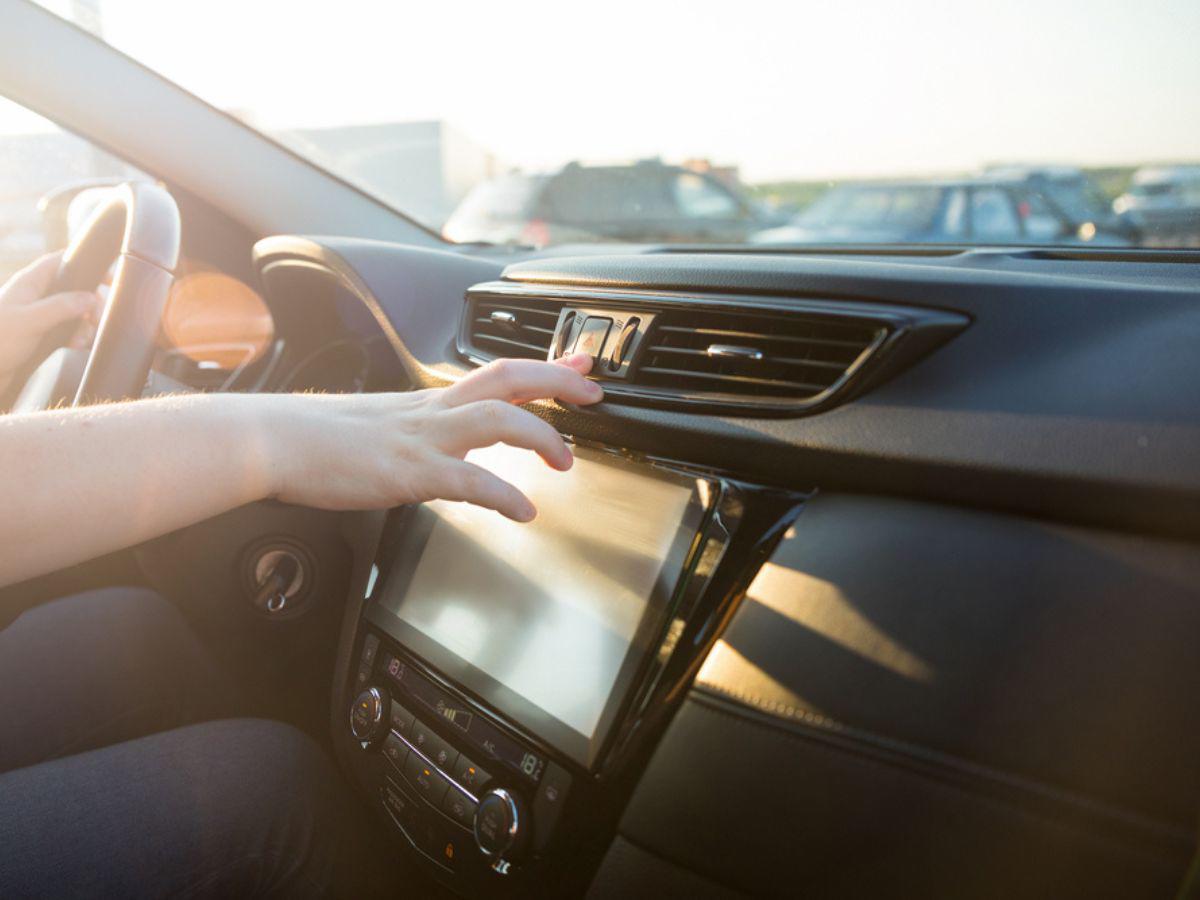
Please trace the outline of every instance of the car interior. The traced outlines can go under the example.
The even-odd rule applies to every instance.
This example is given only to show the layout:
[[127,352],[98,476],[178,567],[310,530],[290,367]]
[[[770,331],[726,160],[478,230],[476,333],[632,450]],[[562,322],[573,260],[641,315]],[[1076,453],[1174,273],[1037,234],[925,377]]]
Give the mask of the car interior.
[[267,500],[122,552],[0,590],[0,625],[49,599],[107,584],[150,585],[179,609],[238,684],[247,712],[293,724],[321,742],[422,896],[1174,897],[1196,852],[1200,774],[1200,250],[1093,247],[604,245],[531,249],[452,243],[36,5],[6,1],[0,47],[0,92],[146,173],[106,193],[67,256],[74,284],[99,284],[118,255],[126,262],[122,291],[162,299],[108,320],[94,349],[43,353],[8,404],[17,411],[125,395],[137,360],[153,360],[145,392],[397,392],[450,385],[487,362],[588,352],[607,395],[598,406],[533,405],[573,446],[577,465],[563,476],[500,445],[478,456],[526,490],[542,512],[529,527],[442,500],[380,513],[331,513]]

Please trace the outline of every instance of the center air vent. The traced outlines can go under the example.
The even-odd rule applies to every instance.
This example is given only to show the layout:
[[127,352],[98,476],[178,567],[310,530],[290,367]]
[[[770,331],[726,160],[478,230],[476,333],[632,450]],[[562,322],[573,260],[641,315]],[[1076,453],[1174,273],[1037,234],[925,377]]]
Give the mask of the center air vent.
[[886,326],[823,320],[813,317],[715,313],[698,310],[666,312],[658,317],[639,363],[636,380],[642,386],[694,393],[713,393],[759,398],[783,398],[808,402],[832,390],[888,336]]
[[546,360],[552,342],[559,311],[561,305],[534,300],[515,299],[482,300],[472,305],[469,338],[471,343],[491,357],[507,357]]
[[958,314],[908,306],[810,298],[778,298],[524,284],[501,281],[477,285],[469,290],[457,346],[464,356],[479,364],[501,357],[547,359],[553,346],[567,350],[584,345],[597,356],[591,373],[604,384],[607,400],[695,411],[767,415],[803,415],[831,407],[886,379],[966,326],[968,319]]

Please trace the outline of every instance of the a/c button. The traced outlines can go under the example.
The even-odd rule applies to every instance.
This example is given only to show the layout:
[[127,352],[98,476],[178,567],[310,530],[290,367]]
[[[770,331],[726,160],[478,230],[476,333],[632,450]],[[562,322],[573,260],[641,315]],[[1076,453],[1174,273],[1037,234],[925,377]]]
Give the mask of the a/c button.
[[440,807],[449,785],[446,779],[432,766],[427,763],[417,753],[410,753],[404,765],[404,774],[406,779],[416,790],[423,797],[435,806]]

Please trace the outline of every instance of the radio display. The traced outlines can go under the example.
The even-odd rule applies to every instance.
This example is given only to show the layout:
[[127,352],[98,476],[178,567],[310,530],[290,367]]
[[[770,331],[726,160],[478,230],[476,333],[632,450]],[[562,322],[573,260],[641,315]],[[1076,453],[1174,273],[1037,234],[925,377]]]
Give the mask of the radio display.
[[576,447],[574,467],[567,473],[556,472],[531,452],[500,445],[469,454],[468,460],[495,472],[525,492],[539,509],[534,523],[516,524],[493,512],[465,504],[437,501],[413,509],[393,567],[370,614],[375,622],[453,680],[584,766],[592,767],[642,662],[660,635],[667,609],[705,509],[707,481],[627,460],[607,452]]

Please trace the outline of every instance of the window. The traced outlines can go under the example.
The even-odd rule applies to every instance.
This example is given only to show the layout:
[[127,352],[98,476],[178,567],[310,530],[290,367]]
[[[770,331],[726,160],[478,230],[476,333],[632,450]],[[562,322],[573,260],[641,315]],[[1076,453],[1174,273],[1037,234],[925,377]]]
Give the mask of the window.
[[1018,206],[1018,211],[1021,217],[1026,239],[1037,242],[1046,242],[1063,237],[1067,230],[1067,224],[1051,207],[1044,197],[1036,192],[1030,192],[1022,198]]
[[999,188],[977,188],[972,192],[970,208],[973,239],[977,241],[1018,241],[1021,236],[1020,226],[1017,216],[1007,192]]
[[966,190],[961,187],[950,190],[943,216],[943,231],[946,241],[963,240],[967,235],[966,211],[967,209]]
[[[59,226],[68,214],[77,221],[88,212],[87,201],[95,199],[96,191],[86,191],[87,186],[147,176],[86,141],[60,129],[51,122],[0,96],[0,282],[38,256],[65,243],[65,236]],[[39,211],[39,203],[55,192],[59,192],[63,203],[48,206],[44,213]]]
[[835,226],[868,229],[898,229],[908,231],[924,231],[930,228],[941,204],[944,192],[942,187],[915,185],[899,187],[872,186],[835,188],[813,204],[801,218],[804,223],[819,226]]
[[518,218],[528,213],[543,180],[524,176],[512,175],[480,184],[468,195],[456,212],[457,216],[465,218],[489,218],[493,219]]
[[[1200,199],[1183,188],[1182,169],[1200,164],[1200,116],[1189,114],[1200,79],[1200,1],[959,4],[947,15],[945,0],[860,4],[701,1],[682,15],[676,4],[615,0],[597,5],[584,30],[561,39],[571,14],[554,0],[461,4],[270,0],[35,0],[247,125],[436,231],[452,219],[473,222],[468,239],[510,243],[519,216],[573,226],[553,229],[551,241],[577,241],[581,233],[615,239],[673,242],[770,240],[768,232],[804,233],[811,242],[1014,241],[1026,239],[1015,211],[997,193],[981,194],[973,230],[970,190],[993,186],[1002,169],[1009,187],[1038,189],[1072,225],[1056,241],[1070,240],[1083,223],[1095,225],[1094,245],[1200,247]],[[477,185],[512,173],[545,180],[554,205],[517,214],[507,191],[471,193]],[[834,185],[886,190],[851,198],[842,215],[799,218]],[[969,192],[956,224],[944,194],[935,210],[910,190],[917,182],[941,192],[951,185]],[[649,159],[704,177],[639,177]],[[610,171],[560,178],[572,166]],[[798,34],[822,36],[795,52]],[[619,65],[593,63],[616,49]],[[871,64],[846,66],[848,55]]]
[[549,180],[545,198],[547,218],[555,222],[595,225],[661,219],[671,215],[671,205],[665,194],[664,184],[656,165],[636,165],[625,167],[593,167],[569,165],[559,174]]
[[675,203],[681,215],[687,218],[714,219],[729,219],[737,217],[740,211],[738,203],[728,192],[711,182],[703,176],[693,173],[684,173],[674,177],[672,181],[672,190]]

